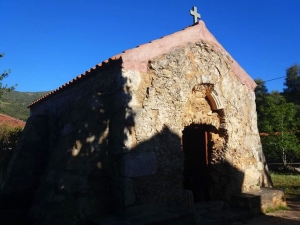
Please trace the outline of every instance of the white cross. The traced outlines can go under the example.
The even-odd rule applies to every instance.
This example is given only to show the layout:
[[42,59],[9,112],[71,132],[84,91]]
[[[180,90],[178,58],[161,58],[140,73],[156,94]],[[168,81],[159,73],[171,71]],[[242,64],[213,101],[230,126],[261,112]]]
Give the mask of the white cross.
[[197,7],[193,6],[193,10],[190,10],[190,14],[192,15],[194,20],[194,24],[198,22],[198,19],[200,19],[200,15],[201,14],[197,13]]

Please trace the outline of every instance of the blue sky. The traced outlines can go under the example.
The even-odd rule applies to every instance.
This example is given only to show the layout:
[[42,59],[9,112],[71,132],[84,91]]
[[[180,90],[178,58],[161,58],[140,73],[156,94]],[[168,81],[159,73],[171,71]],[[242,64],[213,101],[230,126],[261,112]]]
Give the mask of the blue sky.
[[[11,74],[3,81],[9,85],[18,84],[16,91],[44,91],[53,90],[104,60],[125,50],[175,32],[180,30],[192,24],[192,17],[188,14],[192,6],[197,6],[202,19],[210,31],[224,47],[247,72],[254,79],[259,77],[266,80],[284,76],[287,68],[295,63],[300,63],[300,31],[299,27],[300,17],[300,0],[197,0],[172,1],[156,0],[149,1],[135,0],[113,0],[107,1],[95,0],[7,0],[0,2],[0,32],[0,53],[5,52],[5,57],[0,59],[0,71],[11,68]],[[284,78],[267,82],[268,91],[277,90],[282,91]]]

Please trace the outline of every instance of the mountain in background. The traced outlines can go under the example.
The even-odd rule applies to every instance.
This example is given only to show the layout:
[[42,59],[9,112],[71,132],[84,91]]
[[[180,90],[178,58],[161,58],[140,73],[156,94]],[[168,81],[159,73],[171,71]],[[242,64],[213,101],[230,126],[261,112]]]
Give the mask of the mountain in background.
[[3,113],[15,118],[25,121],[28,119],[30,113],[28,108],[27,107],[29,104],[38,99],[42,96],[48,93],[49,93],[49,91],[41,92],[25,92],[11,91],[13,92],[4,93],[1,99],[0,100],[0,113]]

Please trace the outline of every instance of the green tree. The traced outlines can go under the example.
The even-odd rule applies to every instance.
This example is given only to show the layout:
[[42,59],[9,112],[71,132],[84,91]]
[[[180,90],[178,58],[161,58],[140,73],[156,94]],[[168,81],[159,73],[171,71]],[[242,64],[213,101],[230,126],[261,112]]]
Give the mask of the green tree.
[[23,128],[21,127],[14,127],[8,124],[0,124],[0,183],[2,182],[2,178],[5,173],[6,170],[13,153],[13,151],[16,147],[17,146],[17,142],[19,139],[21,135]]
[[[0,99],[3,95],[3,93],[8,92],[9,92],[15,89],[16,85],[15,85],[8,87],[7,83],[6,85],[2,85],[4,84],[2,83],[4,78],[7,78],[10,72],[10,68],[7,72],[6,70],[1,74],[0,75]],[[5,55],[4,54],[5,53],[0,54],[0,58],[1,58]]]
[[[8,127],[5,125],[1,124],[0,127],[0,179],[2,179],[3,172],[5,171],[8,164],[12,155],[13,151],[16,146],[17,140],[18,139],[21,132],[20,128],[15,129],[15,128]],[[6,71],[4,71],[0,76],[0,98],[2,97],[5,92],[9,92],[13,90],[14,90],[16,85],[10,87],[9,88],[7,84],[3,86],[3,82],[4,78],[7,78],[10,72],[10,70]],[[1,55],[0,53],[0,58],[4,57],[4,53],[2,53]],[[2,112],[3,110],[0,109]]]
[[287,103],[284,97],[278,92],[272,92],[266,97],[264,105],[261,109],[261,119],[259,122],[259,128],[262,135],[261,139],[265,155],[266,155],[267,159],[277,159],[281,158],[284,164],[292,161],[300,156],[300,146],[299,140],[296,135],[297,129],[300,125],[300,121],[297,117],[295,105],[294,103]]
[[255,91],[256,100],[255,98],[257,114],[258,118],[258,122],[262,120],[261,115],[262,115],[261,111],[264,105],[265,100],[268,94],[268,90],[266,86],[264,81],[261,79],[260,78],[253,80],[256,82],[257,86],[254,91]]
[[284,84],[286,87],[283,92],[288,102],[292,102],[296,104],[300,104],[300,65],[298,64],[294,64],[293,66],[289,67],[286,71],[286,76]]
[[265,84],[265,81],[264,81],[260,78],[253,80],[256,82],[257,86],[255,89],[256,101],[258,102],[262,102],[266,99],[265,98],[268,94],[268,90]]

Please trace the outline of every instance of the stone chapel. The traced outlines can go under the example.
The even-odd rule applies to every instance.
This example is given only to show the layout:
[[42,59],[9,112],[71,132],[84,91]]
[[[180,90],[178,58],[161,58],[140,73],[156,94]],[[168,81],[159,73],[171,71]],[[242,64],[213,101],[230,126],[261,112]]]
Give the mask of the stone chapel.
[[230,201],[232,194],[254,190],[271,185],[258,131],[254,89],[256,85],[253,80],[230,55],[207,29],[202,20],[194,25],[172,34],[125,51],[97,65],[29,105],[30,115],[21,140],[7,170],[4,182],[1,187],[1,194],[8,196],[13,193],[18,199],[23,199],[24,206],[30,208],[29,215],[37,221],[65,221],[65,225],[70,221],[79,221],[90,215],[115,212],[124,213],[154,207],[165,207],[183,204],[186,189],[193,193],[193,202],[216,200]]

